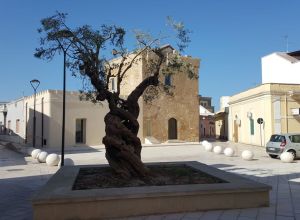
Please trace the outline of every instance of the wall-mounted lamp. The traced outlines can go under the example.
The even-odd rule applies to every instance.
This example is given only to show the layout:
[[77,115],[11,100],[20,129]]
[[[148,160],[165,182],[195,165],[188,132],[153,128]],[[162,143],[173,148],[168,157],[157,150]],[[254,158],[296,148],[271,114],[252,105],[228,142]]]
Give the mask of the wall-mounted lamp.
[[247,116],[250,120],[252,117],[252,113],[251,112],[247,112]]

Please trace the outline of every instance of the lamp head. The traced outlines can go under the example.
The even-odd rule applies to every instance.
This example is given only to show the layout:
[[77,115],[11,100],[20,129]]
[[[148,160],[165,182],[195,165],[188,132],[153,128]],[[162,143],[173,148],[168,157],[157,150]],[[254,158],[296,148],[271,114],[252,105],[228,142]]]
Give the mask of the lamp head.
[[36,79],[34,79],[30,81],[30,83],[34,90],[36,90],[38,87],[40,83],[40,81]]

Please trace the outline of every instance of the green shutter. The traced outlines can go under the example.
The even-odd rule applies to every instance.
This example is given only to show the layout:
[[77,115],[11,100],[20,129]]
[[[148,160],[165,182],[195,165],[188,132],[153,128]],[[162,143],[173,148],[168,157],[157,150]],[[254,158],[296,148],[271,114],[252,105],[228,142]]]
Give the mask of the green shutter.
[[254,135],[254,121],[251,117],[250,122],[250,134],[253,135]]

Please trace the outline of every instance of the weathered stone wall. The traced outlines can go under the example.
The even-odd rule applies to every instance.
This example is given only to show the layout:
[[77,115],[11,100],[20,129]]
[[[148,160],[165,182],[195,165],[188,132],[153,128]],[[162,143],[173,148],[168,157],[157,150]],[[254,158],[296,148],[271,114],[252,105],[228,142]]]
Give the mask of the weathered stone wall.
[[[165,94],[161,93],[159,97],[150,104],[144,102],[143,107],[143,114],[144,118],[143,123],[143,137],[149,136],[149,128],[151,136],[162,142],[168,141],[168,122],[170,118],[175,118],[177,121],[177,139],[184,141],[199,141],[199,111],[198,88],[198,79],[189,79],[186,73],[178,73],[171,76],[172,85],[176,87],[172,90],[174,95],[170,97]],[[197,59],[187,58],[186,61],[191,63],[194,65],[196,73],[198,73],[200,61]],[[163,77],[162,77],[160,82],[164,82]]]
[[[199,141],[199,116],[198,83],[197,79],[190,80],[186,74],[182,73],[179,73],[172,76],[172,85],[175,85],[174,94],[174,96],[170,97],[164,94],[160,94],[159,98],[149,105],[144,102],[142,96],[140,99],[140,115],[138,119],[140,126],[139,137],[144,144],[145,137],[149,136],[147,130],[151,129],[151,136],[163,142],[168,140],[168,120],[174,117],[177,121],[177,133],[178,140],[189,141]],[[123,96],[128,96],[133,89],[147,76],[147,65],[153,57],[151,54],[147,54],[145,53],[138,58],[136,63],[132,67],[126,74],[126,78],[122,81],[120,94]],[[184,57],[185,61],[192,63],[195,68],[196,73],[198,73],[200,60],[188,57]],[[117,59],[112,62],[119,63],[121,59]],[[163,75],[159,81],[164,82],[164,77]],[[172,53],[172,50],[166,52]],[[127,62],[131,61],[129,58]],[[113,73],[116,73],[114,69]]]

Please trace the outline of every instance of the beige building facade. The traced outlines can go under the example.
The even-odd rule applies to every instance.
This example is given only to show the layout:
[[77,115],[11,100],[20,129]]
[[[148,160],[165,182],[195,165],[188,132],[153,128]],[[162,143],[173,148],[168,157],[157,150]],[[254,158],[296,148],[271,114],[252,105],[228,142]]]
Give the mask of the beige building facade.
[[[186,73],[179,72],[171,76],[168,82],[171,83],[173,96],[169,96],[163,93],[150,104],[145,102],[142,96],[139,100],[140,108],[140,114],[138,120],[140,125],[140,129],[138,135],[143,144],[147,138],[154,139],[160,142],[165,142],[169,140],[192,141],[199,141],[199,120],[198,79],[189,79]],[[105,135],[105,131],[104,116],[108,113],[109,109],[106,102],[95,104],[88,101],[80,101],[78,92],[66,92],[66,99],[65,140],[65,146],[90,146],[102,144],[102,139]],[[63,92],[56,90],[46,90],[36,94],[36,133],[35,137],[36,147],[46,147],[57,148],[62,146],[62,99]],[[127,73],[127,77],[122,81],[120,94],[126,99],[130,93],[147,75],[146,70],[148,55],[142,53]],[[23,142],[29,145],[33,144],[33,133],[34,95],[22,98],[22,134]],[[200,60],[189,57],[184,57],[184,61],[192,64],[196,73],[198,73]],[[114,91],[117,85],[116,78],[111,78],[110,89]],[[166,52],[170,53],[174,53],[174,49],[170,46],[166,46]],[[116,64],[120,61],[116,59],[111,61]],[[161,81],[166,82],[164,76],[161,76]],[[13,115],[10,110],[7,115]],[[129,60],[126,64],[130,63],[130,56]]]
[[[230,97],[229,106],[229,116],[228,120],[229,125],[228,130],[229,136],[229,140],[237,142],[262,146],[265,146],[272,134],[276,133],[299,132],[300,130],[300,117],[299,113],[300,105],[300,85],[296,84],[288,84],[266,83]],[[258,123],[260,119],[262,123]]]
[[[105,127],[103,118],[108,111],[108,107],[106,103],[98,104],[94,104],[88,101],[84,101],[80,100],[78,92],[66,92],[66,107],[65,130],[65,146],[92,146],[101,144],[105,133]],[[36,94],[36,145],[42,147],[60,147],[62,139],[62,98],[63,92],[56,90],[46,90]],[[24,116],[27,126],[27,133],[26,137],[27,143],[32,143],[33,115],[33,105],[34,97],[30,96],[24,99],[25,111],[25,116]]]
[[215,136],[217,139],[224,140],[228,140],[228,107],[226,107],[215,113],[214,117],[215,127]]

